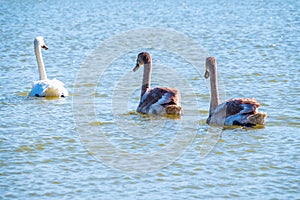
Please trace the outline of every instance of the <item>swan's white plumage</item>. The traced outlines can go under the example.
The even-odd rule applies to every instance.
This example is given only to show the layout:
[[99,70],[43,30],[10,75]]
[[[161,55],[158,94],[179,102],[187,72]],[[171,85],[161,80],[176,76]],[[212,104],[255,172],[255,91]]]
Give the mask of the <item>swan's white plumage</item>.
[[46,79],[48,80],[44,80],[34,81],[32,85],[32,89],[29,95],[29,96],[46,97],[64,97],[68,96],[68,92],[64,86],[64,84],[60,81],[56,79],[51,79],[53,80]]
[[29,96],[38,97],[64,97],[68,96],[68,92],[64,86],[64,84],[60,81],[56,79],[52,79],[52,80],[48,79],[46,73],[42,56],[41,50],[43,47],[46,51],[48,49],[43,38],[43,37],[40,36],[35,38],[34,43],[34,48],[38,66],[40,76],[40,80],[36,81],[33,82],[31,92],[30,90]]

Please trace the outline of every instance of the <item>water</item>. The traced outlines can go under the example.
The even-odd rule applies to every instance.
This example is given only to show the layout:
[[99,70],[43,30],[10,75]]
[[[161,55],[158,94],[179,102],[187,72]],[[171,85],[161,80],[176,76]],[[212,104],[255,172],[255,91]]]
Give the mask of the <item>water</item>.
[[[300,20],[299,13],[300,3],[296,1],[200,1],[174,1],[170,2],[148,1],[126,1],[122,3],[111,1],[2,1],[0,5],[1,40],[0,51],[1,64],[0,83],[0,144],[1,150],[0,199],[143,199],[256,198],[299,199],[300,149],[300,125],[299,40]],[[261,110],[268,113],[266,127],[257,129],[226,129],[222,131],[211,129],[205,123],[209,102],[209,92],[206,81],[202,77],[204,73],[203,56],[212,55],[217,57],[222,100],[237,97],[254,97],[262,103]],[[142,70],[131,72],[135,64],[136,54],[145,49],[152,54],[154,66],[152,79],[153,85],[165,85],[180,88],[182,95],[182,105],[185,112],[181,119],[141,116],[134,112],[139,99]],[[33,50],[33,38],[43,35],[50,50],[43,52],[48,78],[56,78],[64,82],[72,96],[64,99],[49,99],[27,98],[32,82],[39,77]],[[197,53],[188,51],[191,46],[180,45],[184,38],[169,43],[164,41],[167,50],[145,45],[145,28],[177,32],[195,40],[205,51]],[[141,35],[125,41],[117,48],[107,45],[106,53],[114,49],[115,54],[106,55],[113,58],[108,66],[100,64],[105,60],[99,55],[104,42],[125,33],[129,37],[135,30],[140,31]],[[162,38],[157,31],[147,38],[154,44]],[[182,55],[185,50],[191,54],[188,60]],[[79,73],[86,68],[89,73]],[[205,150],[212,148],[207,156]],[[137,40],[136,47],[131,46]],[[119,51],[128,48],[125,52]]]

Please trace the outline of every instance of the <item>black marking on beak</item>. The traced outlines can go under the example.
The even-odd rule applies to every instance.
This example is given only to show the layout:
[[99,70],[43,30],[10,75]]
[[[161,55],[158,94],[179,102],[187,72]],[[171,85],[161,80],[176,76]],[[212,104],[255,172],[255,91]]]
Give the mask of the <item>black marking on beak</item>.
[[137,71],[140,66],[138,62],[137,63],[133,70],[134,72]]
[[208,77],[209,79],[209,71],[207,70],[206,69],[204,77],[207,79]]
[[48,50],[48,47],[45,45],[40,46],[46,50]]

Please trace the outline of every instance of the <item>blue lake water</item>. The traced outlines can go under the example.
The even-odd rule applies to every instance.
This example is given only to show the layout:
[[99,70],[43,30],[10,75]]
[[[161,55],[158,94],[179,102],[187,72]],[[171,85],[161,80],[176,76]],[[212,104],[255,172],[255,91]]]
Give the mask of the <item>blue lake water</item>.
[[[0,70],[0,199],[196,199],[234,198],[241,199],[257,198],[276,199],[299,199],[300,183],[300,83],[299,79],[300,71],[300,1],[233,1],[154,1],[65,1],[10,1],[0,0]],[[218,62],[220,92],[222,101],[236,97],[254,97],[262,104],[260,109],[268,114],[265,127],[252,129],[225,129],[211,128],[204,123],[208,114],[210,94],[208,81],[204,79],[204,57],[215,56]],[[139,115],[134,112],[139,100],[142,70],[132,73],[139,51],[149,51],[153,59],[152,85],[174,86],[181,90],[183,115],[180,119]],[[38,79],[38,71],[33,49],[33,39],[40,35],[44,37],[49,48],[43,55],[48,78],[56,78],[64,82],[71,95],[62,99],[27,98],[33,81]]]

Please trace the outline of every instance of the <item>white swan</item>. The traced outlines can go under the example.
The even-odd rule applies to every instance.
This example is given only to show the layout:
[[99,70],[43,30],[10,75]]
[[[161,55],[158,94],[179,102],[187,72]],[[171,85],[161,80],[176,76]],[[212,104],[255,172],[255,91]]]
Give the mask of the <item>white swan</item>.
[[152,67],[152,60],[150,54],[146,52],[142,52],[138,54],[136,66],[134,67],[133,71],[137,71],[140,66],[144,65],[143,81],[142,82],[140,102],[136,111],[144,114],[148,114],[165,115],[165,114],[180,115],[181,113],[180,98],[180,94],[178,90],[174,88],[157,87],[152,89],[150,87],[150,83]]
[[215,57],[208,57],[206,60],[206,71],[204,77],[206,78],[210,77],[211,95],[211,99],[209,112],[209,116],[206,123],[210,125],[229,126],[235,125],[247,127],[252,127],[258,124],[262,125],[265,123],[266,113],[258,112],[258,108],[260,104],[253,98],[239,98],[231,99],[219,105],[219,100],[217,78],[217,63]]
[[46,50],[49,48],[46,45],[43,37],[40,36],[35,38],[34,43],[34,48],[38,66],[40,78],[40,80],[36,81],[33,82],[31,91],[28,96],[39,97],[64,97],[68,96],[68,92],[65,88],[63,83],[60,81],[56,79],[49,80],[47,77],[45,69],[41,51],[41,47],[42,48]]

